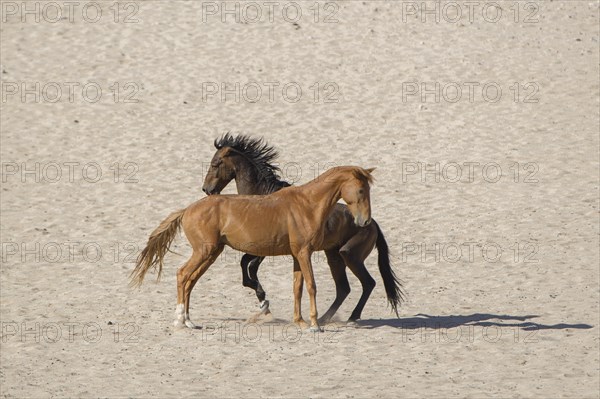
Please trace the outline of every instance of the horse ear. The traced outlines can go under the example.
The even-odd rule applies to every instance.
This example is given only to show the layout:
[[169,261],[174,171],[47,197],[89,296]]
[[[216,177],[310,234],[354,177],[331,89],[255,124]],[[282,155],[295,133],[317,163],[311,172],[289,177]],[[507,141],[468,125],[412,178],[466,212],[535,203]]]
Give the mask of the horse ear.
[[371,168],[367,168],[366,171],[370,174],[377,168],[375,167]]

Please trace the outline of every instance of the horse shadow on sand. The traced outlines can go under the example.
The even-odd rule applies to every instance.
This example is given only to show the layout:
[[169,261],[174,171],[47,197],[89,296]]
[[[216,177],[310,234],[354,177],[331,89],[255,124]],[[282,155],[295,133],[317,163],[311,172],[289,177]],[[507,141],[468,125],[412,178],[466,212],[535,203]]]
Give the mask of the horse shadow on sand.
[[436,316],[424,314],[418,314],[412,317],[407,317],[387,319],[368,319],[358,320],[357,323],[361,328],[377,328],[386,326],[403,329],[417,329],[424,328],[437,329],[454,328],[462,326],[475,326],[488,327],[492,326],[505,327],[515,327],[520,328],[526,331],[541,330],[580,329],[592,329],[592,325],[580,323],[574,324],[559,323],[551,325],[534,322],[529,320],[541,317],[538,315],[531,315],[519,316],[479,313],[468,315],[458,315]]

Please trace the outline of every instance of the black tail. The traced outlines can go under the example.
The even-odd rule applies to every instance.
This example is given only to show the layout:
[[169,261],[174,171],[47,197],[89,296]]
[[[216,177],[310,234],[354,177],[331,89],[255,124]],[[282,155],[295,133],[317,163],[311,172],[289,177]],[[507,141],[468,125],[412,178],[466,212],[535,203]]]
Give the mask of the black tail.
[[377,229],[378,237],[377,235],[376,245],[378,252],[378,262],[380,273],[382,277],[388,300],[397,317],[399,318],[398,307],[405,299],[405,294],[403,291],[402,281],[396,276],[391,266],[388,246],[384,236],[378,224],[373,220]]

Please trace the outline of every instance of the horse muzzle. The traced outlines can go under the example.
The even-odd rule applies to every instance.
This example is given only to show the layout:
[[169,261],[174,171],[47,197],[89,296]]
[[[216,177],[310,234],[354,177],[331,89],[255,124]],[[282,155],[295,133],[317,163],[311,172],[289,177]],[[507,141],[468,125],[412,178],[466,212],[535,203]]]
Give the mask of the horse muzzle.
[[210,195],[219,194],[219,193],[215,188],[211,189],[204,187],[202,187],[202,191],[206,194],[210,196]]
[[369,225],[371,223],[372,219],[372,218],[368,217],[370,218],[365,219],[359,216],[357,216],[356,218],[355,216],[354,222],[357,226],[361,227],[365,227]]

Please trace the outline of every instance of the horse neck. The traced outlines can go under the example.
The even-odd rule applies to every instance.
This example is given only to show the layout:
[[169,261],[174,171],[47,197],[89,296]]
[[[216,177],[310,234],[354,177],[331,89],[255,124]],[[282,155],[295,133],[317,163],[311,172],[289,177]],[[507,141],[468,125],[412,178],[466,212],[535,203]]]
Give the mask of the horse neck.
[[238,194],[243,195],[264,195],[269,193],[265,184],[261,184],[261,180],[260,173],[256,167],[244,157],[237,157],[239,159],[235,165],[235,180]]
[[316,202],[316,206],[313,213],[319,218],[324,221],[331,211],[337,202],[341,197],[341,186],[345,179],[344,177],[337,174],[328,173],[328,174],[320,176],[311,182],[307,183],[304,187],[312,202]]

